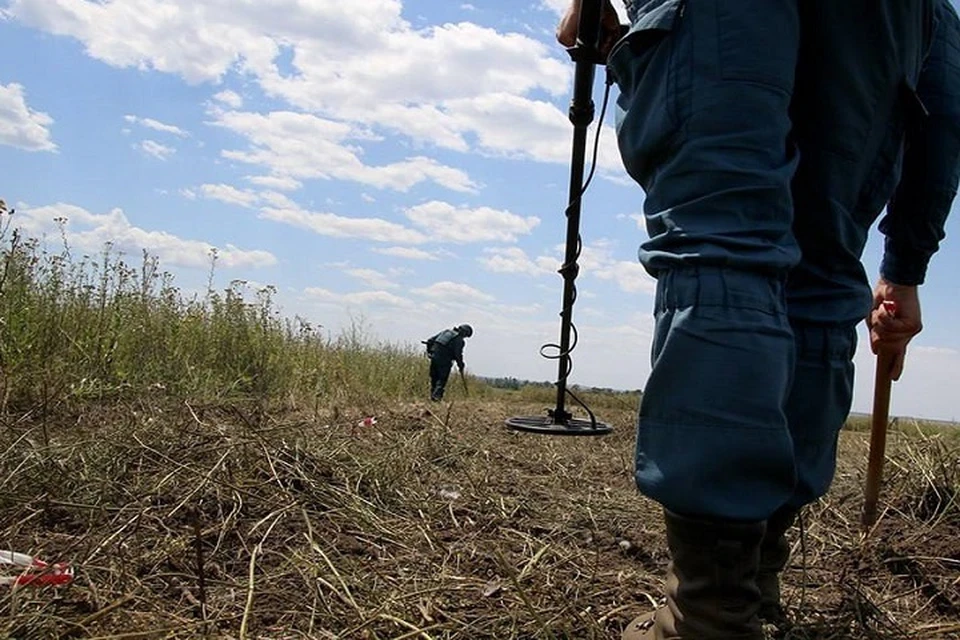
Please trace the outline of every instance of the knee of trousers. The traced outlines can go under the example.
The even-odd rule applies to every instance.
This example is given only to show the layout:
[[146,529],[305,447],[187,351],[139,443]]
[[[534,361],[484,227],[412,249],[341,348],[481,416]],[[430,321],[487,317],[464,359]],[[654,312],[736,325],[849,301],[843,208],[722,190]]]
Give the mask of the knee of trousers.
[[797,481],[795,492],[789,503],[798,507],[816,500],[827,492],[835,474],[837,443],[840,431],[849,414],[852,400],[854,377],[853,358],[856,350],[857,338],[855,326],[833,326],[813,325],[794,322],[793,327],[796,341],[797,361],[793,382],[786,406],[786,415],[794,446]]
[[747,520],[762,520],[792,497],[796,478],[791,440],[783,408],[790,386],[795,363],[793,334],[784,310],[781,285],[770,278],[719,269],[699,269],[694,272],[673,272],[661,277],[658,288],[652,371],[645,389],[637,425],[636,480],[640,491],[675,512],[701,516]]

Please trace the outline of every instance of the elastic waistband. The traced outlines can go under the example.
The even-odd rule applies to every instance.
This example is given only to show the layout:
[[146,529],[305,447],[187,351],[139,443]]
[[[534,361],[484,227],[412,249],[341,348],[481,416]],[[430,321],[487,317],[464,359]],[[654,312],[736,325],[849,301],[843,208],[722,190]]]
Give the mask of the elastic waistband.
[[694,267],[667,270],[659,274],[655,305],[657,312],[694,306],[714,306],[730,308],[752,309],[776,315],[786,315],[784,280],[781,278],[757,274],[731,268],[698,266]]

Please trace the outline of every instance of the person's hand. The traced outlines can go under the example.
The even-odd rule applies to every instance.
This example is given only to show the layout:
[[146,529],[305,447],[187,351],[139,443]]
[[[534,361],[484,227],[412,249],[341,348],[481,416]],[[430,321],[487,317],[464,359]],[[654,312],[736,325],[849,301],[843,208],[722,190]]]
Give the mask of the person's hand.
[[[613,46],[622,35],[619,17],[610,0],[603,0],[601,23],[601,33],[599,45],[599,51],[605,60]],[[568,48],[575,46],[579,27],[581,0],[571,0],[571,3],[557,28],[556,36],[559,43]]]
[[463,372],[465,367],[464,363],[457,363],[458,368],[461,374]]
[[866,320],[870,333],[870,342],[872,353],[877,354],[883,352],[892,356],[891,375],[892,380],[899,380],[903,370],[907,346],[911,339],[922,331],[921,310],[917,287],[890,283],[881,278],[875,286],[873,308]]

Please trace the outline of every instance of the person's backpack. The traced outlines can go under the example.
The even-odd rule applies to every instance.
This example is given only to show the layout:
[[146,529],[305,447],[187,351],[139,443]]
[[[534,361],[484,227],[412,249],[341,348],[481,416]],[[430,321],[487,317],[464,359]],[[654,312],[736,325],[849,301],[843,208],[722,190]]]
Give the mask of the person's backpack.
[[439,348],[446,347],[457,337],[457,333],[451,330],[447,329],[423,342],[426,346],[427,355],[433,355]]

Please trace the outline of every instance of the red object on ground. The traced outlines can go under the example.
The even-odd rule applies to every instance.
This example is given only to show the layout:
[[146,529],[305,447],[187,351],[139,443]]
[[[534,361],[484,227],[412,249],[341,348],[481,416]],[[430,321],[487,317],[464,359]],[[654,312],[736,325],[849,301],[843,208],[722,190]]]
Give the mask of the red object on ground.
[[26,554],[5,550],[0,550],[0,565],[8,565],[20,570],[19,575],[9,576],[0,576],[0,585],[19,586],[59,586],[70,584],[74,578],[73,569],[66,563],[58,563],[50,564],[44,561]]

